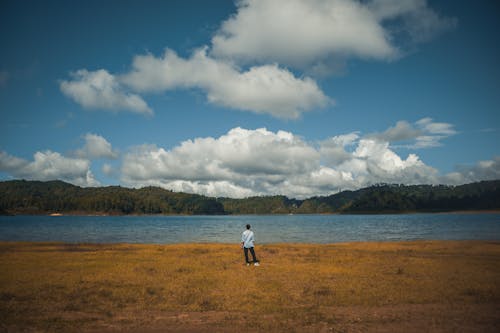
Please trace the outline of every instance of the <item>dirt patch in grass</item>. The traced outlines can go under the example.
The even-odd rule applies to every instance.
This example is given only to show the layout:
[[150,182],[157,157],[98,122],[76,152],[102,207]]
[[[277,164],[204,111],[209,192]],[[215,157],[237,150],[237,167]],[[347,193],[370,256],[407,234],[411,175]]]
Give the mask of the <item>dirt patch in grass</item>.
[[256,250],[262,265],[258,267],[244,265],[242,252],[238,244],[190,244],[168,245],[21,243],[0,243],[0,331],[85,332],[231,332],[250,329],[261,332],[423,332],[498,332],[500,325],[500,242],[463,241],[437,242],[422,241],[394,243],[348,243],[324,245],[290,244],[259,245]]

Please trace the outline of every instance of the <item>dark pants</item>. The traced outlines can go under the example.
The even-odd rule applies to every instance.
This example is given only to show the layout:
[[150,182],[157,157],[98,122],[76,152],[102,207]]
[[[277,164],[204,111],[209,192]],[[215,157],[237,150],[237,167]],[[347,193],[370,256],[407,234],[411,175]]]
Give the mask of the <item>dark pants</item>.
[[246,263],[250,263],[249,261],[248,254],[248,250],[250,250],[250,252],[253,258],[253,263],[258,262],[258,261],[255,254],[254,247],[248,248],[244,247],[244,252]]

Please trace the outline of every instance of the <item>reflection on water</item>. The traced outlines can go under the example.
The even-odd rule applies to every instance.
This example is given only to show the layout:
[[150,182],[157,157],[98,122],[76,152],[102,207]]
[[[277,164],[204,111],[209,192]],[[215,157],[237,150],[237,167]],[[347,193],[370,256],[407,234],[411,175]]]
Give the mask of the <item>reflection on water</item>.
[[251,224],[258,243],[286,243],[295,242],[318,243],[329,243],[353,241],[443,240],[462,240],[469,239],[500,240],[500,214],[411,214],[407,215],[287,215],[247,216],[118,216],[63,216],[59,217],[39,216],[0,216],[0,241],[52,241],[75,242],[110,243],[126,242],[131,243],[202,243],[207,242],[238,243],[246,224]]

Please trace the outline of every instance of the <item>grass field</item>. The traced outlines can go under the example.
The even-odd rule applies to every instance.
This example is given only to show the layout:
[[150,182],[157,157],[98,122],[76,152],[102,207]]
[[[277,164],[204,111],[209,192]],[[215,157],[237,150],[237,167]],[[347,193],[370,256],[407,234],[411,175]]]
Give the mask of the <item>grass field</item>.
[[244,266],[240,245],[217,244],[145,245],[77,245],[53,243],[0,243],[0,332],[36,331],[85,332],[234,332],[242,331],[331,332],[500,332],[500,242],[462,241],[443,242],[423,241],[395,243],[349,243],[326,245],[282,244],[257,246],[256,251],[262,266]]

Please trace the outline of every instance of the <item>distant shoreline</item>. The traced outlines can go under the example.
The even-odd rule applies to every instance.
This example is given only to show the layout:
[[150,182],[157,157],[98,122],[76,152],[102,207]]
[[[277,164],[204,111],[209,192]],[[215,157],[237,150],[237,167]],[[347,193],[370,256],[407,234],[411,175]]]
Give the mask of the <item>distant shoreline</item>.
[[500,214],[500,210],[496,209],[491,210],[467,210],[445,211],[415,211],[393,212],[354,212],[312,213],[296,213],[292,214],[286,213],[278,213],[274,214],[270,213],[256,214],[126,214],[114,213],[84,212],[52,212],[36,213],[30,214],[25,212],[21,213],[1,214],[0,216],[49,216],[53,217],[68,216],[91,217],[104,217],[113,216],[120,217],[161,216],[186,216],[190,217],[195,216],[272,216],[280,216],[295,215],[299,216],[318,215],[399,215],[426,214],[444,214],[442,215],[451,214]]

